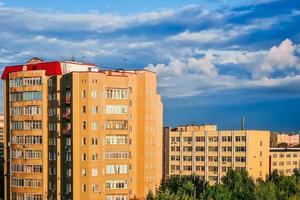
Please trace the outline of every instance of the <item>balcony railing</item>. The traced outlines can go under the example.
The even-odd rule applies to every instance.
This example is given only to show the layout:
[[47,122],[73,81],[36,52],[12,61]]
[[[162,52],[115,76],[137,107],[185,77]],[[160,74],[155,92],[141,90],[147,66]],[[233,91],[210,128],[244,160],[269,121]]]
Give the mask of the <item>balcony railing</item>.
[[65,98],[65,102],[66,104],[70,104],[71,102],[71,97],[70,96],[66,96]]
[[62,133],[65,135],[71,135],[71,129],[65,128],[62,130]]
[[63,113],[62,116],[64,119],[70,120],[71,118],[71,114],[69,113]]

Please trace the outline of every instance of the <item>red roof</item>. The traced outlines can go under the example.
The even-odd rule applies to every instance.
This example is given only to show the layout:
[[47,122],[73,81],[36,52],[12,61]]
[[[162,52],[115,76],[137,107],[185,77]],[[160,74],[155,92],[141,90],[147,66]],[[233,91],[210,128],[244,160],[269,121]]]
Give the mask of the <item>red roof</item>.
[[[26,71],[35,70],[43,70],[47,71],[44,73],[48,76],[53,75],[61,75],[62,73],[61,65],[60,62],[56,61],[52,61],[54,62],[45,62],[33,64],[25,64],[27,67]],[[15,66],[6,66],[2,74],[1,79],[7,79],[9,74],[10,73],[15,72],[22,71],[24,65],[19,65]]]

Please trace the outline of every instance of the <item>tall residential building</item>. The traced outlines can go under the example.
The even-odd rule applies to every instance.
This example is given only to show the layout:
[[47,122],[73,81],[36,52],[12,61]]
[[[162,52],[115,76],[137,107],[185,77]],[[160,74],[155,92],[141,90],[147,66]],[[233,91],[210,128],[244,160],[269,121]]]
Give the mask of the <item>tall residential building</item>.
[[168,127],[164,128],[164,142],[163,161],[164,165],[163,172],[165,177],[172,175],[188,175],[195,174],[200,176],[205,180],[211,183],[220,182],[222,176],[224,176],[229,169],[242,170],[247,170],[254,179],[259,178],[264,178],[269,172],[269,155],[270,131],[241,130],[231,131],[219,131],[215,125],[204,125],[194,126],[188,125],[174,128]]
[[4,82],[4,103],[5,135],[4,139],[5,151],[5,199],[33,199],[37,200],[46,199],[70,199],[74,200],[87,199],[103,199],[112,200],[143,199],[150,190],[154,191],[159,184],[162,177],[162,105],[160,96],[157,92],[156,74],[146,70],[98,70],[95,65],[76,62],[45,62],[34,57],[27,64],[6,67],[2,75]]
[[0,114],[0,199],[3,199],[4,197],[4,118],[3,114]]

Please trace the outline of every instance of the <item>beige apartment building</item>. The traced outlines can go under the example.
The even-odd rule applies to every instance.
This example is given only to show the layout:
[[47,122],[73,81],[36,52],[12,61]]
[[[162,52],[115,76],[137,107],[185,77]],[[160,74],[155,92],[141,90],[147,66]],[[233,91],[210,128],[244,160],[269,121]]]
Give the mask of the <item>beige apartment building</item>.
[[144,199],[150,190],[154,192],[162,177],[162,105],[160,96],[157,92],[156,74],[146,70],[98,70],[95,65],[77,62],[57,62],[45,62],[37,58],[32,58],[27,64],[6,67],[1,77],[4,82],[4,155],[5,165],[4,169],[5,177],[5,199],[27,200],[58,199],[70,199],[74,200],[87,199],[125,200],[132,199]]
[[272,171],[276,170],[280,173],[288,176],[293,175],[293,171],[300,168],[300,148],[270,148],[270,171]]
[[163,172],[165,177],[173,175],[188,175],[195,174],[200,176],[205,180],[211,183],[220,182],[222,176],[224,176],[229,169],[242,170],[247,170],[254,179],[263,178],[269,173],[269,154],[270,132],[268,131],[245,130],[227,131],[219,131],[215,125],[189,125],[185,126],[179,126],[175,128],[168,127],[164,128],[164,144],[163,159],[164,167]]

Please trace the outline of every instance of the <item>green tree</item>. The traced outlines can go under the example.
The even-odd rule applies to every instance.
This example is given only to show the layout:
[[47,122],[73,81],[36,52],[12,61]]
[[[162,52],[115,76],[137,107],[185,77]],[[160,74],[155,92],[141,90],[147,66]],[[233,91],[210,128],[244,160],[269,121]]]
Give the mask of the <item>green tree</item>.
[[222,181],[225,186],[231,192],[233,200],[253,200],[254,198],[253,194],[255,186],[254,182],[250,176],[249,178],[247,171],[243,170],[233,171],[235,170],[229,170],[226,175],[226,176],[222,178]]
[[276,186],[271,182],[258,181],[258,183],[255,188],[254,191],[254,195],[256,200],[276,200]]
[[224,184],[216,184],[216,185],[208,187],[204,193],[202,199],[209,200],[232,200],[233,198],[231,193],[228,189]]

